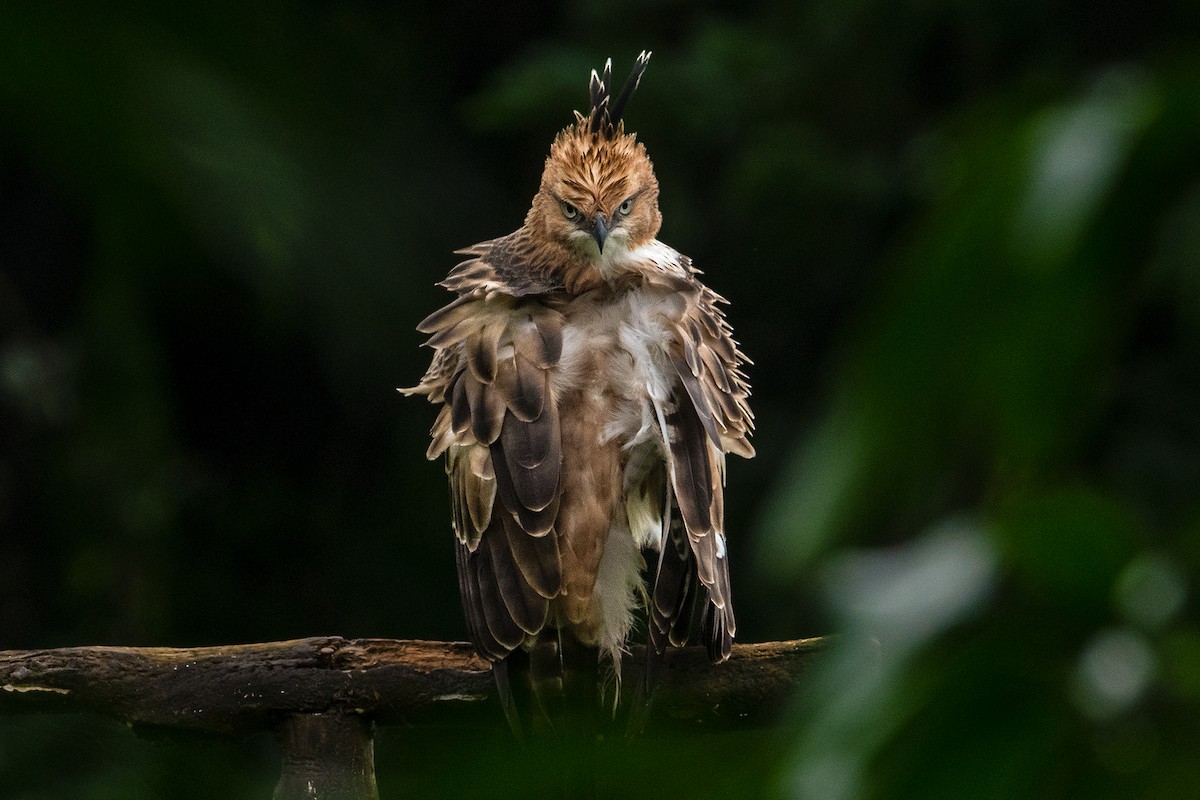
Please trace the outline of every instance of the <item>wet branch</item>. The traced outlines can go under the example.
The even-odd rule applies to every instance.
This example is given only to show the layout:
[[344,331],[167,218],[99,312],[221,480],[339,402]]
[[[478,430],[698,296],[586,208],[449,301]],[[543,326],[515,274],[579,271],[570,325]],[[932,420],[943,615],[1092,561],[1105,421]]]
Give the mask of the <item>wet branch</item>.
[[[283,747],[283,767],[275,798],[285,800],[295,797],[376,799],[373,763],[373,725],[397,722],[504,726],[487,663],[466,643],[407,640],[313,637],[290,641],[195,648],[115,647],[96,646],[0,652],[0,714],[96,712],[141,727],[235,735],[274,730]],[[728,663],[712,666],[701,647],[669,652],[656,689],[650,723],[678,727],[765,726],[773,722],[824,642],[820,639],[736,645]],[[623,662],[625,691],[636,687],[644,651],[637,647]]]

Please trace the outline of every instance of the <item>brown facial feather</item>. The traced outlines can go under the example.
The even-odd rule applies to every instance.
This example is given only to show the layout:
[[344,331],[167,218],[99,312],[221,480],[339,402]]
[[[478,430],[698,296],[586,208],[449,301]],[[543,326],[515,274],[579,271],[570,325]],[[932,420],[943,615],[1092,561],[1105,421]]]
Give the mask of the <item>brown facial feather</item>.
[[[540,187],[526,220],[526,227],[541,233],[547,241],[557,242],[568,250],[573,249],[572,234],[579,230],[579,221],[590,222],[602,213],[615,231],[619,226],[626,231],[630,249],[647,243],[656,236],[662,221],[658,206],[659,187],[651,163],[643,145],[631,133],[609,140],[575,127],[565,131],[556,138],[545,166]],[[563,202],[575,208],[580,216],[573,220],[564,215]],[[621,204],[632,199],[631,209],[626,217],[620,214]]]

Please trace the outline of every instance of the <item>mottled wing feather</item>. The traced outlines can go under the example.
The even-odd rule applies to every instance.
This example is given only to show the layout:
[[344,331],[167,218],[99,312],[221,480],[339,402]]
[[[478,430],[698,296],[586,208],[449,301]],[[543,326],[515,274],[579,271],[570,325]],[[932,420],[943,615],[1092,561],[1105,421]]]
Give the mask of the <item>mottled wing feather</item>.
[[[754,426],[748,403],[750,390],[741,366],[749,362],[732,337],[732,330],[717,304],[725,301],[706,287],[701,287],[697,304],[689,315],[688,325],[680,333],[684,346],[684,362],[696,384],[685,380],[685,385],[703,420],[710,417],[719,433],[721,449],[749,458],[755,454],[748,440]],[[688,352],[695,353],[691,359],[686,356]]]
[[548,367],[558,363],[562,355],[564,319],[561,313],[548,310],[533,317],[533,321],[541,338],[541,354],[544,361],[544,365]]
[[732,651],[733,639],[736,633],[735,621],[731,608],[717,609],[713,604],[706,604],[703,609],[701,620],[701,626],[704,633],[706,649],[711,660],[715,662],[720,662],[728,659]]
[[507,535],[500,520],[501,515],[497,515],[497,524],[489,528],[481,542],[481,548],[488,551],[487,562],[508,615],[524,634],[537,634],[545,624],[548,611],[548,600],[535,590],[525,578],[517,563]]
[[450,406],[451,410],[451,431],[460,437],[472,427],[472,410],[467,392],[468,374],[464,373],[456,376],[451,394]]
[[415,394],[426,394],[431,403],[440,403],[444,401],[449,383],[459,370],[459,353],[456,349],[437,350],[429,368],[418,385],[413,387],[402,388],[398,391],[408,396]]
[[456,266],[439,285],[465,296],[497,293],[514,298],[550,294],[562,289],[562,284],[551,276],[551,266],[540,262],[540,251],[535,242],[523,228],[511,234],[465,248],[456,252],[471,257]]
[[470,422],[471,432],[477,442],[483,445],[489,445],[496,441],[501,434],[506,414],[506,406],[502,396],[494,387],[481,382],[473,373],[464,371],[457,384],[465,386],[465,397],[470,409]]
[[472,555],[464,542],[455,540],[456,565],[461,598],[470,638],[476,650],[483,657],[493,661],[505,657],[511,650],[502,646],[490,632],[486,623],[482,599],[478,591],[477,566],[471,562]]
[[549,504],[540,510],[531,509],[522,502],[516,491],[513,478],[509,470],[508,461],[498,443],[493,446],[492,456],[493,466],[496,476],[498,497],[504,508],[514,515],[521,528],[528,534],[534,536],[545,536],[553,530],[558,514],[561,491],[555,495]]
[[502,584],[506,577],[500,574],[503,564],[497,565],[493,561],[494,549],[492,544],[496,530],[490,529],[483,536],[479,547],[468,556],[468,564],[479,598],[487,631],[495,641],[509,652],[521,644],[525,635],[509,607],[509,602],[503,594]]
[[457,324],[438,329],[424,344],[435,349],[444,349],[462,342],[473,329],[473,325],[468,321],[464,321]]
[[731,328],[717,305],[724,300],[691,277],[698,273],[684,256],[678,264],[690,287],[678,294],[687,301],[674,323],[675,340],[667,349],[678,380],[676,391],[661,408],[667,457],[671,466],[672,512],[677,516],[666,531],[654,587],[650,631],[651,644],[659,651],[667,644],[685,643],[695,604],[702,605],[701,626],[708,653],[714,662],[729,658],[736,626],[732,605],[724,527],[723,489],[725,452],[751,457],[755,452],[748,440],[754,426],[748,403],[749,388],[740,366],[748,362],[733,340]]
[[495,378],[500,340],[505,330],[503,320],[495,320],[475,330],[466,340],[466,356],[472,372],[480,382],[491,383]]
[[[445,404],[431,432],[430,458],[445,453],[450,485],[460,589],[470,635],[480,655],[493,660],[502,658],[546,625],[549,601],[562,592],[562,566],[557,537],[545,535],[553,530],[561,495],[561,430],[548,376],[562,354],[562,316],[535,299],[517,300],[511,275],[503,270],[496,274],[508,281],[493,297],[486,291],[467,292],[421,323],[437,353],[421,384],[404,392],[424,394]],[[494,250],[481,245],[476,255],[494,255]],[[479,262],[468,269],[483,269]]]
[[416,331],[427,334],[433,334],[456,326],[461,322],[468,320],[476,313],[473,304],[474,297],[464,296],[458,298],[429,315],[417,325]]
[[[727,395],[732,391],[727,369],[710,345],[705,342],[700,342],[696,348],[700,360],[703,364],[703,369],[713,381],[720,394]],[[693,370],[693,374],[699,374],[697,370]]]
[[[559,328],[559,335],[556,341],[553,337],[553,328],[548,323],[541,327],[534,322],[534,315],[529,314],[514,321],[512,328],[514,350],[535,367],[545,370],[557,363],[561,354],[561,324]],[[543,335],[543,327],[549,330],[551,335],[549,338]],[[539,316],[551,317],[548,313]]]
[[515,347],[511,357],[501,359],[497,366],[496,376],[493,384],[504,400],[510,412],[522,422],[531,423],[541,418],[549,389],[547,368],[538,366]]
[[695,407],[677,393],[673,399],[675,407],[666,415],[668,452],[671,463],[672,488],[688,532],[693,536],[707,535],[712,530],[711,509],[713,491],[723,487],[715,486],[709,468],[708,447],[710,446]]
[[496,491],[495,480],[488,461],[486,448],[476,444],[450,447],[446,456],[446,470],[449,477],[454,529],[458,538],[467,544],[469,550],[473,550],[477,547],[481,534],[490,526]]
[[678,374],[679,379],[691,401],[690,405],[705,431],[715,446],[720,446],[721,442],[712,404],[709,400],[708,394],[697,376],[683,359],[672,353],[672,358]]
[[551,600],[560,593],[562,584],[562,567],[557,538],[553,536],[534,536],[527,533],[511,515],[500,514],[502,522],[515,561],[526,581],[539,595]]
[[[505,416],[503,428],[500,437],[492,446],[493,463],[499,480],[502,473],[505,481],[511,483],[511,497],[505,487],[505,495],[510,503],[514,500],[526,510],[536,512],[544,509],[559,496],[562,458],[558,416],[555,410],[547,409],[545,413],[529,422],[524,422],[511,412]],[[510,511],[518,514],[519,508],[510,506]]]
[[649,628],[651,644],[659,654],[663,653],[667,645],[684,646],[687,642],[695,596],[696,575],[691,548],[680,517],[676,514],[669,520],[656,572],[650,607],[650,623]]

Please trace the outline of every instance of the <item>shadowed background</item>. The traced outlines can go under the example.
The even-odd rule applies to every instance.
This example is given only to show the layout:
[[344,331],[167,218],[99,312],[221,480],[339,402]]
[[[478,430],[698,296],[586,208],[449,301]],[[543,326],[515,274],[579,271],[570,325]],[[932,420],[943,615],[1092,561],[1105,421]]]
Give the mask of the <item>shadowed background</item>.
[[[662,782],[697,796],[878,797],[1184,797],[1199,784],[1200,637],[1194,595],[1200,545],[1200,16],[1190,4],[986,3],[697,4],[644,2],[529,6],[405,3],[403,12],[367,3],[221,3],[201,11],[129,3],[122,12],[0,2],[0,649],[92,644],[205,645],[319,635],[463,639],[442,467],[423,460],[433,409],[393,390],[416,382],[428,360],[413,326],[448,297],[434,285],[457,261],[451,250],[516,229],[529,206],[551,138],[585,102],[587,73],[610,55],[620,78],[643,47],[656,53],[626,120],[648,147],[662,186],[663,240],[694,258],[718,293],[750,358],[759,458],[731,461],[727,505],[740,641],[850,632],[775,731],[722,733],[629,756],[629,796]],[[144,742],[103,719],[0,717],[0,796],[18,798],[267,797],[278,765],[271,739]],[[486,733],[385,728],[377,746],[382,796],[457,796],[486,784],[502,797],[530,792],[530,778],[510,775]],[[879,656],[859,651],[860,633],[879,640]]]

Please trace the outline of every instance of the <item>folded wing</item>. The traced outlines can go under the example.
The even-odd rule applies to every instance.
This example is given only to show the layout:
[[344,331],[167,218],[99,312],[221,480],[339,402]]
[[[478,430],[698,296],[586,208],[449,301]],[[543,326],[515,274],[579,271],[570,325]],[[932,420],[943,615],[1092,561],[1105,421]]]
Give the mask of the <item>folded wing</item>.
[[723,502],[726,452],[752,458],[754,451],[749,441],[754,419],[748,404],[749,388],[741,367],[747,360],[732,337],[732,331],[718,305],[723,299],[694,279],[690,263],[681,255],[681,265],[687,273],[689,287],[677,289],[685,301],[673,324],[673,337],[666,347],[677,381],[670,397],[656,404],[670,479],[663,505],[661,552],[651,597],[650,630],[651,643],[659,653],[669,644],[680,645],[687,643],[689,623],[698,603],[703,640],[713,662],[728,659],[736,629],[731,597]]
[[479,292],[462,296],[430,316],[418,326],[438,353],[420,385],[404,392],[424,394],[444,404],[431,431],[430,459],[445,454],[452,502],[460,591],[472,641],[480,653],[493,660],[502,659],[545,626],[550,601],[562,591],[561,556],[553,531],[562,491],[559,410],[548,379],[562,354],[562,315],[534,300]]

